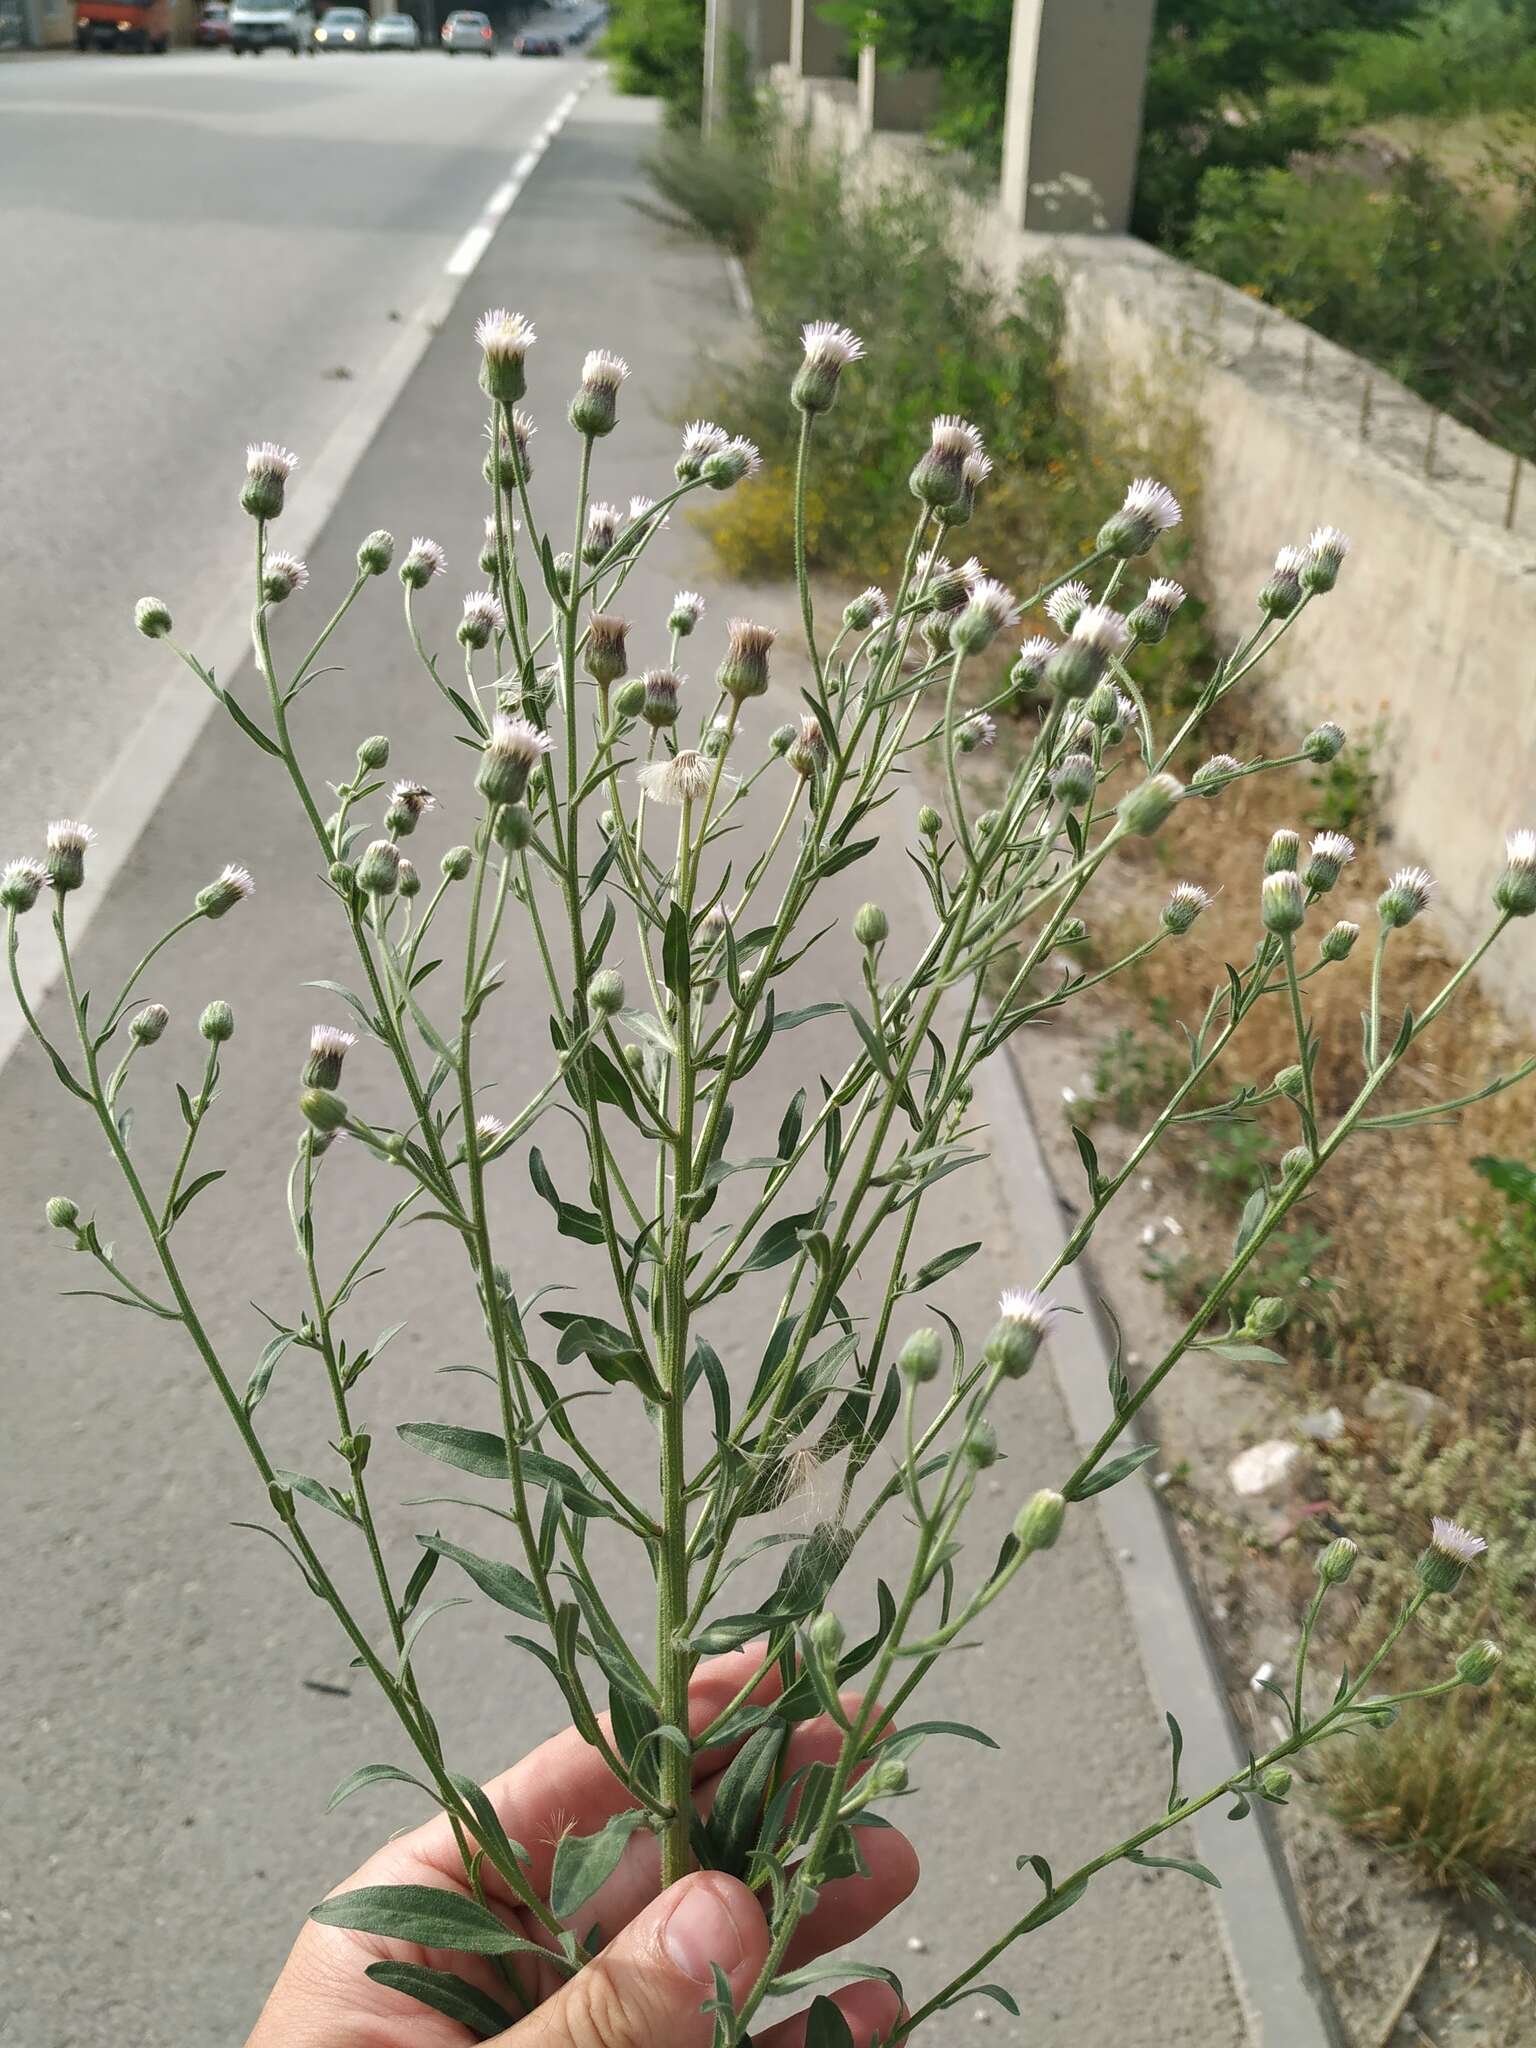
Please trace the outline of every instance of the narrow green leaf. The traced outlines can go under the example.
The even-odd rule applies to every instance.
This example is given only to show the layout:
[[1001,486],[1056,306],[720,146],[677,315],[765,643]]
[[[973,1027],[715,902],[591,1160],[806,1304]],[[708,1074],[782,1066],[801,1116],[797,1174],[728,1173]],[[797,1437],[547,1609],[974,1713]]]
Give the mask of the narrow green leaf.
[[437,1797],[428,1786],[405,1770],[390,1764],[367,1764],[353,1771],[339,1783],[327,1801],[326,1812],[332,1811],[356,1792],[374,1784],[384,1782],[401,1782],[409,1784],[433,1798]]
[[1078,1484],[1071,1497],[1080,1500],[1109,1489],[1133,1473],[1158,1453],[1159,1445],[1145,1444],[1112,1460]]
[[[507,1453],[503,1439],[491,1433],[429,1422],[399,1424],[396,1432],[404,1443],[450,1466],[505,1483],[508,1479]],[[572,1467],[538,1452],[523,1448],[516,1453],[525,1483],[542,1488],[559,1487],[566,1507],[576,1515],[617,1519],[617,1510],[589,1488]]]
[[415,1943],[423,1947],[491,1955],[512,1952],[524,1943],[487,1909],[461,1892],[423,1885],[380,1885],[357,1888],[329,1899],[313,1908],[309,1917],[317,1923]]
[[925,1263],[911,1278],[903,1283],[902,1293],[920,1293],[933,1286],[964,1264],[981,1248],[981,1241],[974,1241],[951,1249]]
[[549,1902],[552,1911],[560,1918],[567,1918],[588,1901],[617,1868],[631,1834],[646,1824],[647,1816],[643,1809],[627,1809],[613,1816],[600,1831],[588,1836],[563,1836],[557,1848],[550,1885]]
[[787,1731],[782,1725],[768,1724],[751,1735],[731,1761],[720,1781],[706,1830],[717,1867],[735,1877],[744,1877],[757,1840],[765,1796],[781,1755]]
[[1180,1802],[1180,1767],[1184,1744],[1184,1740],[1179,1722],[1171,1712],[1165,1712],[1165,1718],[1171,1742],[1170,1789],[1166,1810],[1171,1814]]
[[470,2030],[480,2040],[491,2040],[513,2026],[513,2017],[487,1994],[447,1972],[403,1962],[381,1961],[369,1965],[365,1974],[374,1981],[412,1998]]
[[1151,1855],[1139,1850],[1126,1851],[1125,1860],[1143,1868],[1176,1870],[1193,1877],[1205,1884],[1217,1889],[1221,1889],[1221,1881],[1207,1866],[1193,1859],[1178,1857],[1161,1857]]
[[527,1575],[511,1564],[485,1558],[439,1536],[417,1536],[423,1548],[458,1565],[484,1593],[499,1605],[529,1620],[543,1621],[544,1613],[536,1589]]
[[663,972],[666,985],[681,1006],[686,1005],[691,997],[691,949],[688,917],[682,905],[674,900],[670,905],[663,937]]
[[847,2020],[840,2009],[830,1998],[818,1995],[810,2006],[805,2033],[805,2048],[853,2048],[853,2036]]

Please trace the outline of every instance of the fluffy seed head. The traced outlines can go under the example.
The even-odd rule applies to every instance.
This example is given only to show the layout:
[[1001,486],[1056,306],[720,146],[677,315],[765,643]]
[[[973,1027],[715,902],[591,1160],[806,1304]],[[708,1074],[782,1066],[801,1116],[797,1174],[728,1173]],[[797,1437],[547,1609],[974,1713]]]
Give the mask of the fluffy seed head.
[[738,702],[764,695],[769,687],[769,654],[777,637],[774,630],[742,618],[734,618],[728,624],[728,648],[717,675],[719,689]]
[[626,674],[628,621],[611,614],[595,613],[589,618],[584,657],[584,662],[589,674],[601,687],[610,685]]
[[708,792],[713,772],[712,765],[707,756],[698,750],[683,749],[669,759],[644,765],[637,772],[636,779],[641,791],[652,801],[669,807],[697,801]]

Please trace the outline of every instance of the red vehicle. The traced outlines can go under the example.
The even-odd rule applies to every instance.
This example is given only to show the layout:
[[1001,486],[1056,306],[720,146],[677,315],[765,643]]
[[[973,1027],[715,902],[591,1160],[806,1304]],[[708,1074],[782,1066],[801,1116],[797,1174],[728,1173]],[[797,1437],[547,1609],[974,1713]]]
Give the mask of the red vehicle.
[[77,49],[125,49],[162,54],[168,49],[170,38],[169,0],[92,0],[77,0],[75,15],[75,37]]

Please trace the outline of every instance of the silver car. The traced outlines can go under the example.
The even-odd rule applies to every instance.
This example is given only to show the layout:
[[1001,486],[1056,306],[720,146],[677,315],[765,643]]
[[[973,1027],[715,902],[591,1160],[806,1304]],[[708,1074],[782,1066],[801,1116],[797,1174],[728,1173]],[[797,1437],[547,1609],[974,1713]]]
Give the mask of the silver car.
[[497,39],[488,17],[482,12],[459,9],[448,16],[441,29],[441,44],[449,55],[464,53],[480,54],[488,58],[496,55]]
[[372,49],[398,49],[415,50],[420,48],[420,28],[414,17],[403,13],[391,13],[379,17],[372,22],[367,36]]

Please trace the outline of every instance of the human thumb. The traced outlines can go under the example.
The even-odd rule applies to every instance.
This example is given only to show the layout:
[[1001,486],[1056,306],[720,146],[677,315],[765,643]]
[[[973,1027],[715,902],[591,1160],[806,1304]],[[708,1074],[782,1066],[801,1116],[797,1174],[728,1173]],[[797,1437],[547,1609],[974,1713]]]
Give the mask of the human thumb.
[[492,2044],[492,2048],[710,2048],[714,2022],[702,2007],[715,1996],[714,1968],[720,1967],[738,2003],[749,1991],[766,1958],[770,1939],[762,1911],[747,1886],[721,1873],[708,1871],[681,1879],[618,1933],[601,1953],[532,2014]]

